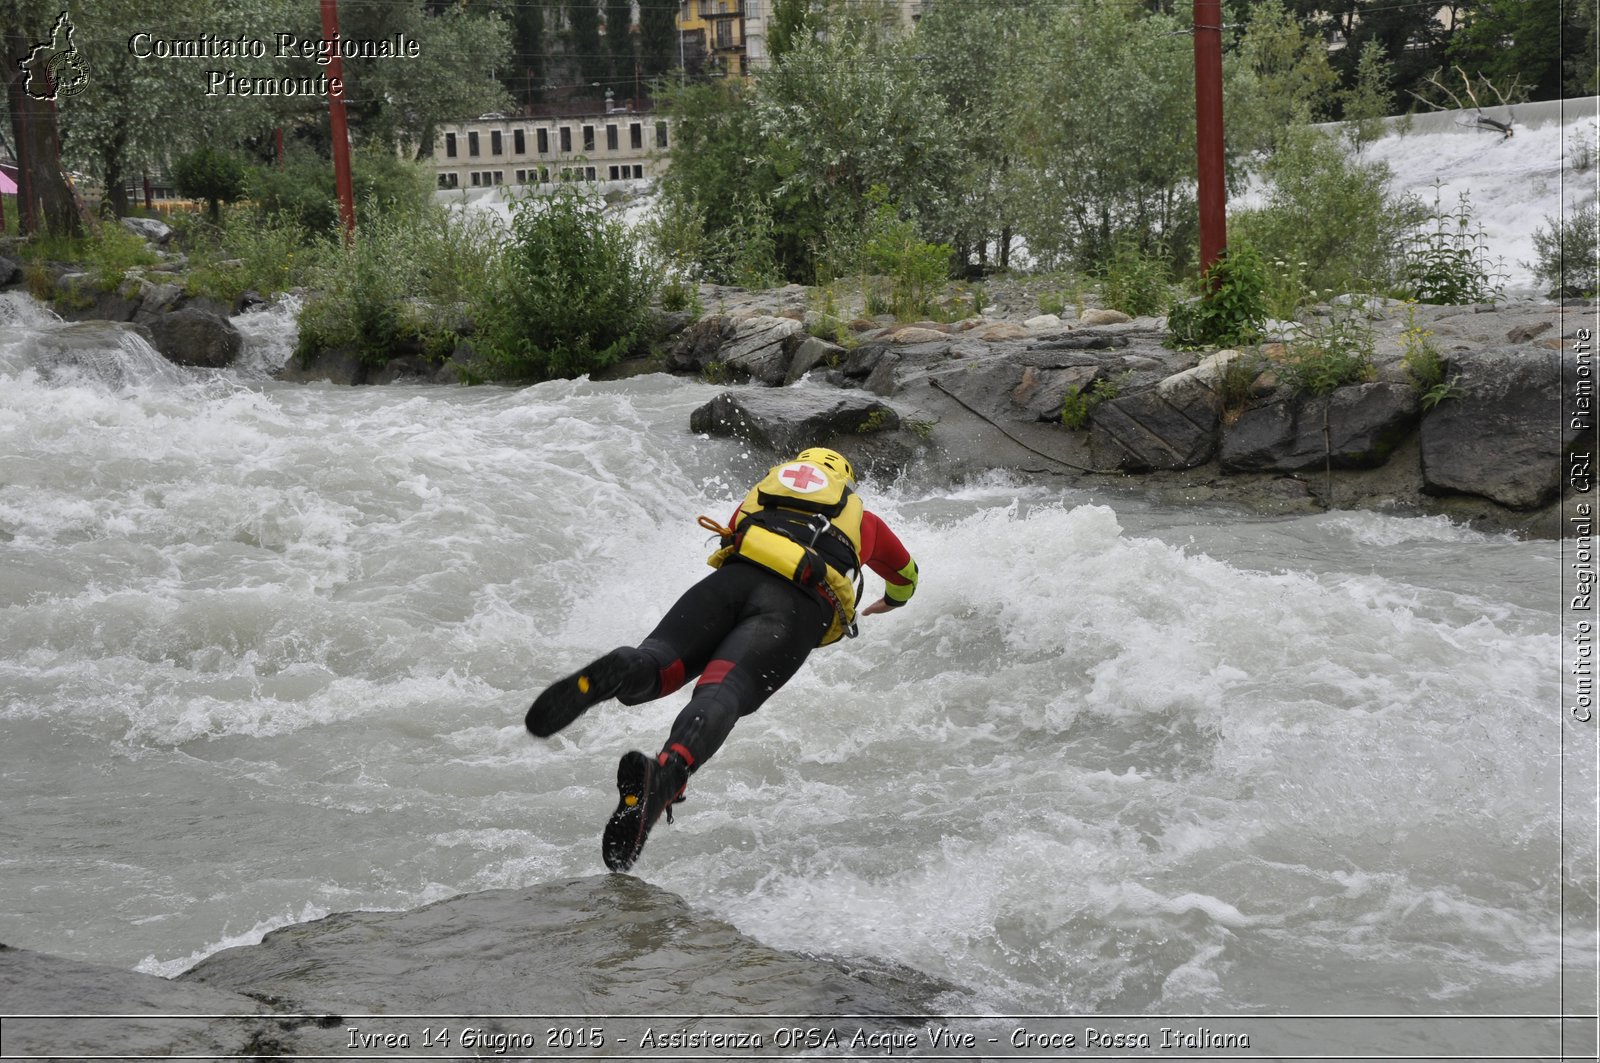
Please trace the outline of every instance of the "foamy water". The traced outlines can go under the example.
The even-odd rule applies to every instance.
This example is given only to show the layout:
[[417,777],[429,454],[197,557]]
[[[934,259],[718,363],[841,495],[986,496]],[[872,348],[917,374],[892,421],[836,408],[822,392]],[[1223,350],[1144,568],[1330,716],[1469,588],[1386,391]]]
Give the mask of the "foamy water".
[[[822,651],[696,775],[678,821],[654,835],[636,872],[774,947],[911,966],[952,983],[951,1011],[1094,1014],[1547,1014],[1593,990],[1593,934],[1594,882],[1561,869],[1594,867],[1593,792],[1593,762],[1571,764],[1562,803],[1558,545],[1481,534],[1444,521],[1347,512],[1276,521],[1014,484],[1001,477],[950,491],[913,480],[863,488],[917,556],[925,577],[910,608],[865,620],[858,640]],[[0,942],[169,975],[281,925],[351,908],[405,908],[462,892],[595,874],[618,754],[658,747],[687,693],[645,706],[599,708],[547,743],[526,736],[520,714],[538,688],[615,644],[639,640],[684,587],[707,572],[697,514],[726,515],[768,456],[687,432],[688,414],[715,389],[658,375],[621,383],[559,382],[522,390],[285,386],[244,374],[56,372],[41,360],[58,322],[12,295],[0,355],[0,730],[7,798],[0,855]]]

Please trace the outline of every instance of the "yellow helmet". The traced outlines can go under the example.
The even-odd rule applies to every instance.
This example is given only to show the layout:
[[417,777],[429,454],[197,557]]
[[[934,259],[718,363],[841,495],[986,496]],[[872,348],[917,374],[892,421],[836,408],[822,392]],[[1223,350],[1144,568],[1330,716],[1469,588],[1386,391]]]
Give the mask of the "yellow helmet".
[[855,477],[853,466],[843,455],[831,449],[814,447],[804,450],[798,454],[796,460],[812,463],[844,478],[847,483],[855,483]]

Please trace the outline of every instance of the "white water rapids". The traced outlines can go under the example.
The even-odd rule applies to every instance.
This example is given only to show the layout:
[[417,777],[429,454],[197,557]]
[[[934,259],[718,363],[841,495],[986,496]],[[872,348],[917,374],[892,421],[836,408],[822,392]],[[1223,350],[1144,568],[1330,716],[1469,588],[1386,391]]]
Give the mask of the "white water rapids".
[[[1593,763],[1561,771],[1560,546],[1366,512],[1271,520],[993,480],[948,490],[925,472],[863,490],[920,561],[923,584],[909,608],[865,621],[858,640],[822,651],[695,776],[678,821],[654,834],[635,872],[773,947],[901,963],[958,986],[951,1009],[975,1013],[1543,1016],[1593,996],[1593,922],[1594,882],[1561,869],[1594,867]],[[688,692],[639,708],[601,707],[548,743],[527,736],[520,716],[539,687],[615,644],[639,640],[682,589],[707,571],[700,512],[723,518],[770,456],[688,433],[688,414],[716,389],[666,376],[508,388],[286,386],[264,378],[292,328],[282,310],[249,318],[250,368],[213,375],[172,369],[131,340],[110,383],[104,366],[46,364],[40,341],[64,327],[23,296],[0,296],[0,897],[0,942],[167,975],[283,924],[354,908],[407,908],[458,893],[595,874],[618,754],[657,747]],[[1524,1050],[1488,1026],[1484,1052]]]

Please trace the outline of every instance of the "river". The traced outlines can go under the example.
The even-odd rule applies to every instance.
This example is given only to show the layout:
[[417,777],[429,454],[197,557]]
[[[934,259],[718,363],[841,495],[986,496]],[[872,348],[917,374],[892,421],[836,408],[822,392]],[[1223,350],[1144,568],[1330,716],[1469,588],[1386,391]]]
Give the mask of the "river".
[[[976,1014],[1552,1016],[1594,997],[1594,763],[1562,756],[1560,545],[1479,533],[1443,520],[1351,512],[1273,520],[989,478],[951,488],[926,469],[862,491],[917,556],[924,578],[909,608],[863,621],[859,639],[820,651],[694,778],[675,824],[659,826],[634,873],[775,948],[903,964],[959,987],[950,1008]],[[0,833],[0,942],[172,976],[216,951],[337,910],[409,908],[455,894],[597,874],[617,755],[658,746],[687,692],[641,707],[602,706],[547,743],[527,736],[520,717],[540,687],[615,644],[639,640],[683,587],[706,572],[701,513],[724,518],[770,456],[687,431],[688,415],[717,389],[668,376],[549,383],[526,389],[285,385],[268,377],[289,351],[293,323],[283,310],[237,319],[250,335],[244,368],[212,374],[171,368],[136,340],[116,360],[63,365],[40,342],[64,327],[22,294],[0,296],[0,726],[6,809]],[[1484,1052],[1525,1051],[1525,1028],[1484,1030]]]

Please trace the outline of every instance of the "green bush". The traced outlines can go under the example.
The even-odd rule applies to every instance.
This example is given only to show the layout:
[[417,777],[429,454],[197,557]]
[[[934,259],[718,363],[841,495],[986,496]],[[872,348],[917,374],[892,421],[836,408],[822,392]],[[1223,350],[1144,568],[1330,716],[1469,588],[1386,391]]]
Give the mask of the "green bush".
[[[334,171],[332,161],[305,150],[288,153],[283,166],[255,167],[248,176],[248,195],[265,216],[285,216],[312,234],[329,232],[341,224]],[[352,157],[352,178],[358,225],[377,220],[377,213],[416,213],[425,210],[431,202],[431,188],[423,169],[387,151],[360,151]]]
[[1388,292],[1396,286],[1401,259],[1398,252],[1410,232],[1426,217],[1421,205],[1410,197],[1397,197],[1389,191],[1390,170],[1381,164],[1363,162],[1352,157],[1338,140],[1308,126],[1289,129],[1275,154],[1263,165],[1262,174],[1268,185],[1265,207],[1234,212],[1229,219],[1230,241],[1254,246],[1266,260],[1301,264],[1301,276],[1310,288],[1337,292]]
[[307,279],[316,294],[300,309],[298,352],[304,357],[321,348],[355,349],[366,362],[380,364],[399,354],[423,354],[440,360],[456,346],[456,323],[467,315],[469,304],[488,295],[497,244],[490,224],[478,217],[466,217],[440,207],[416,214],[371,212],[350,243],[334,238],[323,243]]
[[1372,330],[1359,306],[1335,306],[1326,318],[1306,326],[1302,336],[1288,344],[1284,358],[1278,368],[1279,379],[1296,391],[1313,394],[1325,394],[1339,387],[1364,382],[1372,379],[1374,339]]
[[862,253],[862,269],[871,277],[865,285],[868,310],[874,313],[889,313],[901,321],[933,318],[938,314],[937,300],[950,276],[953,253],[950,245],[930,243],[920,238],[914,222],[900,216],[888,202],[887,190],[876,185],[867,196],[873,208]]
[[1119,310],[1136,317],[1156,315],[1165,310],[1170,302],[1167,265],[1168,256],[1161,251],[1151,252],[1143,250],[1135,240],[1125,238],[1117,241],[1111,256],[1103,268],[1102,301],[1110,308]]
[[1462,305],[1493,302],[1501,290],[1487,258],[1487,237],[1476,219],[1467,194],[1461,193],[1454,211],[1445,209],[1436,183],[1434,206],[1410,235],[1402,271],[1401,291],[1408,297],[1424,303],[1447,305]]
[[1550,285],[1552,292],[1593,296],[1600,288],[1600,230],[1600,200],[1592,199],[1565,218],[1546,216],[1545,223],[1534,232],[1534,243],[1538,261],[1532,265],[1537,278]]
[[1068,393],[1064,398],[1060,416],[1061,424],[1069,430],[1080,430],[1088,426],[1093,410],[1101,403],[1117,397],[1120,391],[1119,381],[1111,378],[1099,378],[1088,387]]
[[1182,350],[1252,343],[1260,337],[1267,315],[1265,296],[1267,284],[1265,268],[1260,255],[1247,245],[1238,245],[1225,250],[1202,278],[1202,295],[1199,299],[1174,306],[1170,312],[1168,326],[1173,342]]
[[253,207],[236,207],[224,213],[220,227],[208,227],[208,231],[193,231],[188,236],[189,264],[185,285],[189,293],[232,303],[247,290],[273,296],[312,282],[318,257],[328,252],[317,243],[328,243],[326,236],[310,233],[289,215],[268,215]]
[[604,215],[602,206],[577,190],[561,189],[554,194],[522,200],[515,204],[510,241],[502,253],[485,299],[476,308],[477,329],[490,358],[493,375],[506,379],[541,379],[576,376],[612,364],[638,345],[647,334],[649,306],[660,281],[660,270],[631,237],[621,223]]

